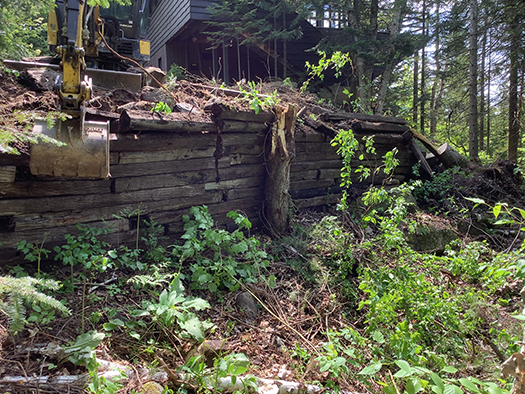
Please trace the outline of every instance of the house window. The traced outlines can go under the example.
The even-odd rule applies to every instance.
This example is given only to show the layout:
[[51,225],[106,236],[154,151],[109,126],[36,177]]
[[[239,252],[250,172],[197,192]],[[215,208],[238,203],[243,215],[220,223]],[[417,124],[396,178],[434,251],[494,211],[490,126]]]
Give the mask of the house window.
[[158,60],[158,68],[163,69],[162,66],[162,57],[159,57]]
[[329,5],[325,5],[322,11],[318,10],[311,10],[308,20],[312,25],[317,27],[324,28],[331,28],[338,29],[349,25],[345,13],[333,8]]

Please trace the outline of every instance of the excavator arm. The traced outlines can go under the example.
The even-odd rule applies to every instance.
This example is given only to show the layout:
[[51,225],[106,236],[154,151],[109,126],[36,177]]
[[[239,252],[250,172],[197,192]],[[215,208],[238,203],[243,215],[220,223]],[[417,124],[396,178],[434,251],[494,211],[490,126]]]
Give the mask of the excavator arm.
[[59,110],[63,114],[53,127],[48,127],[47,122],[37,122],[34,129],[35,133],[44,135],[60,142],[60,144],[39,142],[31,147],[30,162],[30,169],[33,174],[39,176],[103,178],[109,178],[109,122],[85,122],[84,102],[90,99],[92,90],[91,79],[86,76],[82,78],[85,67],[85,54],[84,43],[88,44],[89,38],[86,16],[93,13],[86,13],[84,0],[57,0],[56,7],[49,19],[51,33],[48,37],[48,41],[56,46],[56,52],[60,57],[60,74],[55,82],[54,89],[58,97]]

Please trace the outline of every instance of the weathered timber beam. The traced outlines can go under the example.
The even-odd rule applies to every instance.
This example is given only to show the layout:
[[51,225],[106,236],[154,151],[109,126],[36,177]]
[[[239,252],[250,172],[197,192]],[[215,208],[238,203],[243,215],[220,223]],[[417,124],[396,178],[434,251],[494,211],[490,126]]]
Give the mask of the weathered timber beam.
[[407,120],[399,117],[392,117],[376,115],[371,115],[352,113],[332,113],[330,114],[325,114],[321,115],[321,120],[326,121],[334,122],[335,121],[354,120],[354,119],[363,121],[372,122],[392,123],[396,124],[405,125]]
[[204,111],[213,115],[217,118],[225,120],[232,120],[253,122],[260,123],[270,123],[274,122],[275,118],[275,114],[272,112],[260,112],[257,114],[253,111],[244,111],[240,112],[224,104],[220,99],[215,98],[207,103],[204,108]]
[[401,134],[410,129],[409,127],[393,123],[380,122],[358,121],[352,121],[351,127],[354,132],[364,131],[378,133],[396,133]]
[[178,132],[199,133],[216,131],[216,126],[214,122],[198,121],[192,120],[191,114],[181,113],[162,114],[154,112],[134,110],[124,110],[120,118],[120,132],[137,131],[147,130],[148,131],[159,131]]
[[322,122],[315,120],[309,117],[303,117],[302,119],[305,125],[319,132],[324,134],[330,138],[332,138],[337,134],[337,130],[327,125]]

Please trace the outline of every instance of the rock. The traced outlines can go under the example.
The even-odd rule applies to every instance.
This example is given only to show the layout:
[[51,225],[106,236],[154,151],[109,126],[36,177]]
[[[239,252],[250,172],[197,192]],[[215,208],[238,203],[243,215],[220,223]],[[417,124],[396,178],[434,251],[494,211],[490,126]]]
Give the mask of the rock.
[[142,74],[142,86],[149,86],[158,87],[158,84],[152,79],[154,78],[161,84],[165,83],[166,76],[166,72],[164,72],[161,68],[151,66],[144,69],[148,72],[146,74],[141,68],[137,67],[130,67],[125,71],[132,73],[138,73]]
[[187,103],[183,103],[179,102],[174,107],[174,111],[184,113],[196,112],[200,112],[200,110],[198,108],[191,104]]
[[447,221],[440,218],[429,215],[422,215],[424,222],[418,222],[415,234],[406,234],[405,238],[408,244],[415,250],[421,252],[425,252],[442,253],[450,242],[457,239],[457,233],[455,228]]
[[257,302],[253,295],[248,292],[242,292],[237,296],[236,300],[236,304],[239,309],[249,318],[256,318],[259,312]]
[[193,357],[204,355],[205,362],[208,367],[212,367],[216,358],[220,357],[228,351],[226,344],[226,340],[206,340],[196,348],[190,351],[187,355],[185,359],[186,362]]
[[140,394],[162,394],[164,389],[164,387],[158,383],[151,381],[144,383],[139,391]]
[[155,88],[147,86],[142,89],[141,93],[140,100],[152,102],[157,103],[162,102],[166,104],[171,108],[173,108],[175,104],[175,99],[173,95],[160,88]]

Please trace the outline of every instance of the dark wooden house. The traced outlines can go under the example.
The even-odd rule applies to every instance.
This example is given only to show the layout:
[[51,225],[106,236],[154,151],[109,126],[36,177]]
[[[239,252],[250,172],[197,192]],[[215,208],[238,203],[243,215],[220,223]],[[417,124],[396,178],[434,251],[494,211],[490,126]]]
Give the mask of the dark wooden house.
[[[239,46],[235,39],[226,41],[220,47],[213,49],[205,31],[211,28],[207,22],[211,20],[209,8],[214,3],[207,0],[151,0],[150,8],[151,20],[148,34],[151,41],[151,64],[168,72],[172,64],[177,64],[193,74],[221,80],[230,83],[243,79],[252,80],[266,80],[270,77],[304,77],[306,73],[305,62],[316,63],[319,56],[311,49],[323,38],[323,28],[315,27],[310,21],[301,20],[297,27],[301,32],[301,37],[287,43],[285,50],[282,42],[264,44],[249,47]],[[290,24],[297,15],[289,14],[286,23]]]

